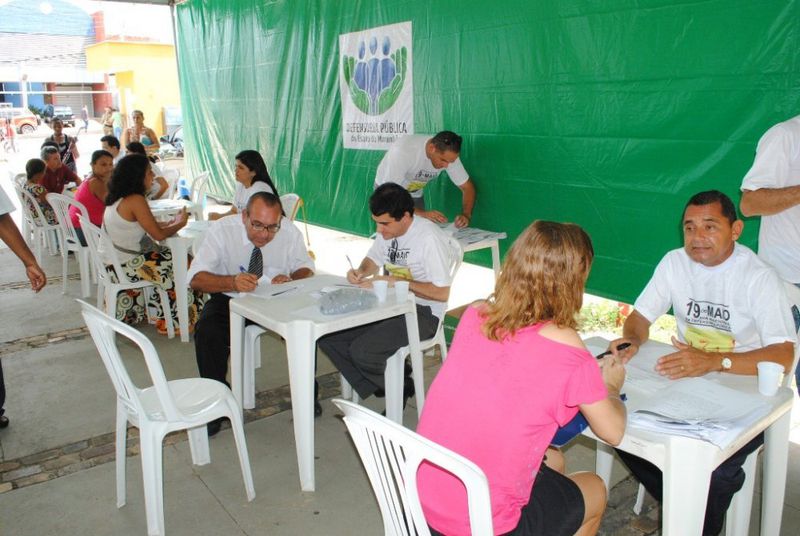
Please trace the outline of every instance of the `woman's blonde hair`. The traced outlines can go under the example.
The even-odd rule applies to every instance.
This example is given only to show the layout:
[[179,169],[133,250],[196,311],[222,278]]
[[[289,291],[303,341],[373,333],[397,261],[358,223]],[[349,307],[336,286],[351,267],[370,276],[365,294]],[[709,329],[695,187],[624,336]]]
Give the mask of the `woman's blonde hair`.
[[551,321],[561,327],[577,328],[577,314],[581,308],[585,281],[588,276],[594,253],[590,238],[579,225],[538,220],[532,223],[517,239],[508,251],[494,293],[482,308],[482,315],[485,320],[482,329],[485,336],[496,341],[515,334],[518,329],[545,321]]

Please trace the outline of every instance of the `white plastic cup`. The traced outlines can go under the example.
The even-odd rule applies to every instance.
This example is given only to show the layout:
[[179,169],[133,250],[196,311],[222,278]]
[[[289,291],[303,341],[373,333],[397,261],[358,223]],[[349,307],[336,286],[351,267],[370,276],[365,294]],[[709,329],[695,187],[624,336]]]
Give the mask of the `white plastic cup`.
[[386,301],[388,289],[388,281],[384,280],[377,280],[372,283],[374,293],[381,304]]
[[408,281],[395,281],[394,285],[396,301],[399,303],[403,303],[407,301],[408,297],[409,289],[409,285],[410,285]]
[[784,370],[783,366],[777,363],[767,361],[763,361],[757,363],[758,379],[758,388],[760,393],[765,396],[774,396],[778,390]]

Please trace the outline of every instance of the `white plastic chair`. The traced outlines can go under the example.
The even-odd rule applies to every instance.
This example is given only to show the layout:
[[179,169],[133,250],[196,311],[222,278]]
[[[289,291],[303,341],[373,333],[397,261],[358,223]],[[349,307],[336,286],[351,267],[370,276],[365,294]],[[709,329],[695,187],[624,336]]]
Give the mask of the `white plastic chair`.
[[53,209],[61,229],[62,243],[61,253],[62,257],[62,293],[67,293],[68,275],[68,257],[70,251],[74,252],[79,264],[81,281],[82,297],[86,298],[91,295],[90,280],[97,282],[96,276],[90,264],[88,246],[82,246],[76,232],[69,214],[69,206],[74,206],[84,218],[89,219],[87,210],[83,204],[68,196],[55,193],[49,193],[45,196]]
[[[400,348],[388,359],[384,376],[386,403],[386,413],[387,417],[398,424],[402,424],[403,407],[402,407],[405,359],[411,354],[408,345]],[[416,357],[411,356],[412,377],[415,389],[418,415],[421,415],[424,402],[424,364],[421,356]],[[447,350],[442,318],[440,319],[435,335],[431,338],[420,342],[422,353],[439,346],[443,363],[446,358]],[[463,250],[455,238],[449,237],[449,243],[453,253],[450,269],[450,281],[453,281],[463,259]],[[357,392],[353,390],[344,377],[340,375],[342,396],[357,403],[359,399]]]
[[417,471],[423,461],[428,461],[450,472],[463,483],[466,489],[471,532],[472,536],[489,536],[493,535],[492,518],[488,481],[482,470],[471,461],[367,409],[349,401],[336,399],[332,402],[344,412],[344,420],[364,466],[379,504],[386,536],[431,536],[423,513],[418,494],[417,483]]
[[298,194],[292,193],[288,193],[280,196],[281,203],[286,216],[289,220],[294,221],[299,210],[304,204],[303,200]]
[[177,190],[178,183],[180,174],[178,170],[173,168],[163,169],[163,175],[164,179],[168,182],[169,187],[161,197],[163,199],[173,199]]
[[[240,411],[230,389],[219,381],[201,378],[190,378],[167,381],[156,350],[147,337],[137,330],[113,318],[79,299],[83,316],[117,393],[116,416],[116,458],[117,508],[126,504],[126,447],[128,422],[140,429],[139,435],[148,535],[164,535],[163,482],[163,439],[169,433],[179,430],[187,430],[193,463],[200,466],[211,462],[206,424],[212,420],[225,417],[230,419],[236,444],[248,501],[255,499],[255,493]],[[134,384],[126,369],[115,341],[115,334],[121,334],[141,349],[153,385],[142,390]]]
[[[97,227],[87,218],[83,216],[79,216],[81,228],[85,236],[97,278],[98,287],[97,292],[97,307],[101,309],[104,301],[106,313],[114,318],[119,291],[137,289],[147,292],[154,290],[158,293],[164,315],[168,338],[173,338],[175,333],[171,313],[170,303],[167,293],[152,282],[145,280],[134,282],[127,277],[122,268],[115,248],[112,241],[105,231]],[[116,277],[115,282],[107,270],[107,259],[112,261],[108,264],[113,268]],[[145,311],[149,318],[149,308],[145,306]]]
[[[27,181],[27,177],[26,173],[16,173],[12,170],[8,170],[9,179],[15,188],[24,188],[24,186]],[[31,236],[32,232],[28,220],[24,215],[24,209],[23,211],[23,217],[21,221],[22,226],[21,233],[27,243],[32,244]]]
[[204,208],[206,197],[207,184],[210,177],[210,172],[203,172],[195,177],[192,183],[190,194],[190,200],[194,205],[191,212],[197,222],[198,221],[204,220]]
[[[49,225],[37,201],[24,187],[15,186],[15,190],[20,201],[24,221],[23,229],[27,228],[32,235],[32,244],[37,262],[42,264],[42,254],[45,244],[48,248],[51,255],[57,255],[59,244],[61,240],[59,223]],[[31,235],[24,235],[26,239],[30,239]]]
[[[759,453],[763,450],[763,446],[757,449],[748,456],[742,466],[745,477],[745,481],[741,489],[734,495],[726,515],[725,536],[746,536],[749,531],[752,503],[755,485],[756,467]],[[792,368],[784,374],[782,386],[790,388],[794,373],[800,359],[800,341],[796,344]],[[786,283],[785,287],[791,304],[796,307],[800,307],[800,289],[790,283]],[[637,515],[641,514],[646,491],[645,487],[640,483],[633,511]],[[771,514],[767,512],[762,512],[762,516]]]

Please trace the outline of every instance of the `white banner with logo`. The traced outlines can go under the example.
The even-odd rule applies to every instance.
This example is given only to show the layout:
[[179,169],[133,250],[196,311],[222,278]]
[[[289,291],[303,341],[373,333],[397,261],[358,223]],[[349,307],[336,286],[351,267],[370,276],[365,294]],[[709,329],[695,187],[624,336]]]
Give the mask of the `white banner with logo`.
[[410,21],[339,35],[340,70],[339,74],[343,124],[343,140],[345,148],[386,150],[400,136],[413,133],[412,36],[412,25]]

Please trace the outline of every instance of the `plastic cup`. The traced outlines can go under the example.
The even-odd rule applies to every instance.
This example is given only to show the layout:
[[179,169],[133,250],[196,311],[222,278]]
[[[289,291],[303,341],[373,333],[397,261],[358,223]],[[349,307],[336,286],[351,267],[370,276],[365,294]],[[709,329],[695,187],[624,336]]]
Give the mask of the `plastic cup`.
[[758,378],[758,388],[760,393],[765,396],[774,396],[777,392],[784,370],[783,366],[774,362],[762,361],[757,364]]
[[386,301],[388,289],[388,281],[384,280],[377,280],[372,283],[374,293],[377,297],[378,301],[382,303]]
[[409,285],[410,285],[408,281],[396,281],[394,284],[395,293],[396,301],[399,303],[403,303],[407,301],[408,297],[409,289]]

